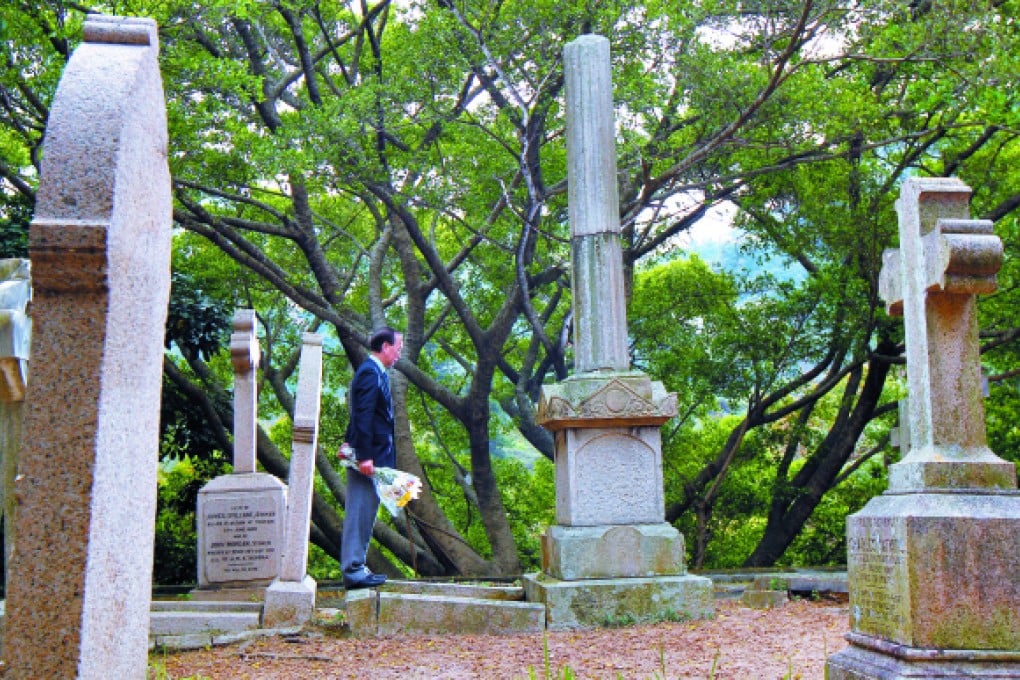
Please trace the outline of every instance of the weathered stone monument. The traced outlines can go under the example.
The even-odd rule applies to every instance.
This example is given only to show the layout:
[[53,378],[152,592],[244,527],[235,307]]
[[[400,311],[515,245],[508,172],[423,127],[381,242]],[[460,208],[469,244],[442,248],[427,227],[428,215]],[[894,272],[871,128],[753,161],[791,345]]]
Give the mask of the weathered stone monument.
[[0,504],[4,519],[5,566],[9,561],[10,551],[14,543],[14,525],[13,518],[16,508],[13,497],[13,487],[18,453],[20,449],[24,401],[27,384],[31,323],[27,308],[31,297],[30,264],[28,259],[13,258],[0,260],[0,477]]
[[279,577],[267,588],[263,616],[263,626],[270,628],[302,625],[310,620],[314,611],[317,583],[307,572],[308,539],[310,526],[319,418],[322,366],[322,338],[319,334],[304,333],[299,368],[299,380],[294,410],[292,446],[288,485],[288,498],[282,560]]
[[146,673],[155,512],[163,342],[170,280],[171,191],[168,167],[165,103],[157,60],[157,28],[151,20],[89,15],[83,27],[83,43],[75,50],[60,81],[47,124],[35,215],[30,231],[33,297],[32,377],[27,383],[22,442],[15,485],[15,542],[8,567],[4,653],[7,678],[144,678]]
[[256,375],[260,354],[255,328],[254,310],[240,310],[235,314],[230,349],[235,376],[234,397],[234,472],[211,480],[199,491],[197,507],[198,569],[199,589],[205,597],[211,595],[210,588],[226,589],[243,598],[249,595],[245,588],[262,588],[278,577],[283,543],[284,512],[286,507],[286,486],[273,475],[256,471],[257,386]]
[[670,615],[705,617],[713,612],[711,581],[685,573],[683,536],[664,519],[660,426],[676,414],[676,397],[646,375],[630,369],[619,214],[609,44],[603,36],[584,35],[565,47],[566,106],[569,214],[572,236],[575,374],[559,384],[544,386],[539,408],[539,422],[555,433],[556,525],[549,527],[543,539],[543,573],[525,578],[528,599],[547,604],[547,624],[551,629],[596,626],[610,620],[649,620]]
[[1020,508],[1015,465],[997,457],[987,446],[981,388],[976,295],[995,291],[1003,250],[990,221],[969,219],[970,189],[956,179],[907,179],[898,202],[900,249],[885,251],[879,290],[891,313],[904,316],[909,394],[906,455],[890,468],[889,489],[848,519],[848,569],[851,621],[850,646],[829,658],[826,676],[832,680],[927,678],[1020,678]]

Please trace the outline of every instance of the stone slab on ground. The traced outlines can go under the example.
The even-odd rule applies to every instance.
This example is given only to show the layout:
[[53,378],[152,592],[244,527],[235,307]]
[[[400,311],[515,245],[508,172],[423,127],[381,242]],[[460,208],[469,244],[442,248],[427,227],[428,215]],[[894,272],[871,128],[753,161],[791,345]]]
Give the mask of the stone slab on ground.
[[150,614],[150,637],[166,635],[209,634],[212,635],[260,628],[261,612],[237,611],[189,610],[191,611],[158,611]]
[[546,609],[546,625],[549,630],[594,628],[623,621],[629,624],[664,620],[710,618],[714,612],[713,584],[709,578],[691,575],[644,578],[598,579],[579,581],[561,581],[542,574],[530,574],[523,578],[528,601],[545,603]]
[[760,609],[770,609],[783,606],[788,600],[788,596],[786,590],[770,590],[748,589],[743,592],[740,600],[742,604],[751,608]]
[[388,580],[385,585],[385,592],[391,592],[430,595],[440,595],[450,597],[480,598],[492,600],[523,601],[526,597],[522,586],[499,586],[464,583],[451,583],[422,581]]
[[256,603],[260,608],[265,594],[265,587],[258,585],[245,585],[236,587],[220,586],[199,587],[191,590],[189,594],[191,599],[186,601],[191,603],[217,601],[235,603]]
[[347,619],[352,634],[361,637],[370,637],[409,633],[428,634],[487,634],[534,633],[545,629],[546,607],[539,603],[388,592],[372,589],[349,591],[346,600]]
[[782,576],[782,578],[786,578],[789,592],[794,593],[848,593],[848,581],[846,572],[835,573],[827,572],[818,573],[800,573]]

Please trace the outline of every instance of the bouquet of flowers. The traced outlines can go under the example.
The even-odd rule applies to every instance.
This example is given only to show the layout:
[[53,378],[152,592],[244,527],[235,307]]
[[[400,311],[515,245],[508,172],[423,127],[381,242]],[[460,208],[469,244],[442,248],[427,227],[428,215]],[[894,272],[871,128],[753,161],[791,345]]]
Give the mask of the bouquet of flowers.
[[[419,497],[421,492],[422,486],[420,479],[413,474],[387,467],[375,467],[372,479],[378,496],[381,502],[393,516],[398,516],[401,509],[410,501]],[[358,470],[358,462],[353,448],[346,442],[340,446],[339,456],[341,463],[346,467]]]

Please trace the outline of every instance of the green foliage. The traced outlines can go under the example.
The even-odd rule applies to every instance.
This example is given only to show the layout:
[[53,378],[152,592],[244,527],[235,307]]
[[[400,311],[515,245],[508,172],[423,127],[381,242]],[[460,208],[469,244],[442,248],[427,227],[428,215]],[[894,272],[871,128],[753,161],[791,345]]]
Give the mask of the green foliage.
[[[161,406],[161,451],[163,456],[174,458],[189,457],[198,460],[208,461],[212,464],[222,464],[232,459],[232,452],[229,443],[221,441],[216,435],[217,428],[210,420],[210,414],[187,393],[182,391],[178,385],[164,377]],[[228,412],[230,407],[229,394],[209,393],[208,396],[213,404],[218,406],[221,412]]]
[[508,457],[497,460],[496,468],[505,507],[524,573],[539,571],[541,567],[541,537],[547,527],[555,522],[555,502],[554,467],[551,461],[541,457],[535,459],[530,470],[518,459]]
[[163,457],[158,468],[156,530],[154,556],[153,583],[163,585],[189,584],[197,582],[197,532],[195,522],[198,492],[204,484],[214,477],[229,471],[225,465],[218,465],[184,456],[180,458]]
[[[508,522],[514,537],[524,573],[539,570],[541,565],[541,536],[547,526],[554,522],[555,506],[554,467],[550,460],[513,448],[527,446],[523,441],[505,440],[506,449],[493,459],[493,466],[498,480]],[[437,447],[433,432],[416,447],[433,490],[446,514],[475,550],[482,554],[488,554],[489,548],[470,481],[466,456],[445,448],[452,445],[452,439]]]
[[10,194],[0,191],[0,259],[11,258],[28,258],[28,232],[34,207],[27,197],[19,193]]
[[232,312],[224,301],[213,299],[204,293],[183,272],[172,272],[171,293],[167,319],[165,344],[168,349],[173,342],[184,352],[192,356],[201,356],[207,360],[224,346],[230,329]]
[[665,261],[637,272],[629,308],[629,326],[634,339],[634,364],[662,380],[667,389],[678,392],[680,413],[694,412],[705,413],[706,408],[715,408],[717,400],[733,394],[729,389],[733,379],[731,362],[727,361],[734,339],[722,326],[737,300],[736,284],[726,273],[717,273],[695,255]]
[[[900,345],[899,321],[886,318],[876,292],[882,250],[897,241],[893,202],[906,175],[958,175],[974,187],[974,214],[994,217],[1008,254],[998,293],[981,304],[981,321],[991,348],[982,360],[994,377],[988,409],[990,442],[999,454],[1018,460],[1015,384],[1020,228],[1016,222],[1019,107],[1011,83],[1018,66],[1015,3],[899,3],[880,0],[834,11],[829,4],[742,2],[587,2],[355,4],[149,1],[72,5],[31,1],[0,5],[0,249],[20,255],[39,170],[42,136],[58,78],[79,36],[85,9],[155,17],[160,27],[160,65],[167,95],[171,170],[175,185],[174,289],[166,335],[171,357],[195,391],[167,381],[162,412],[164,456],[222,465],[228,457],[211,413],[229,413],[230,360],[222,350],[231,310],[241,306],[259,311],[265,386],[293,390],[292,360],[302,332],[314,328],[327,336],[321,439],[336,448],[346,417],[341,401],[359,339],[382,318],[408,330],[406,422],[436,496],[427,500],[493,568],[510,570],[537,563],[537,532],[552,516],[552,474],[544,457],[530,467],[500,457],[515,429],[548,458],[552,443],[532,419],[541,384],[568,374],[571,313],[562,47],[583,32],[605,34],[611,43],[619,184],[634,363],[677,393],[681,417],[664,428],[666,501],[688,508],[678,521],[691,543],[702,511],[705,564],[734,565],[762,539],[770,502],[806,497],[795,476],[820,455],[844,470],[881,440],[888,418],[846,434],[847,447],[826,447],[865,394],[852,388]],[[839,552],[840,518],[882,484],[878,458],[836,486],[837,475],[813,479],[826,493],[784,560],[830,560]],[[684,235],[722,205],[733,209],[743,251],[729,271],[716,271],[693,255]],[[259,411],[285,449],[284,396],[262,388]],[[889,404],[901,387],[890,382],[875,403]],[[201,376],[187,360],[206,359]]]
[[781,566],[838,566],[846,563],[847,548],[846,543],[846,518],[861,509],[869,499],[885,491],[888,482],[886,468],[878,460],[859,469],[825,495],[799,535],[777,564]]
[[308,574],[318,582],[329,581],[339,581],[342,577],[342,570],[337,559],[333,556],[328,555],[318,546],[310,542],[308,557]]

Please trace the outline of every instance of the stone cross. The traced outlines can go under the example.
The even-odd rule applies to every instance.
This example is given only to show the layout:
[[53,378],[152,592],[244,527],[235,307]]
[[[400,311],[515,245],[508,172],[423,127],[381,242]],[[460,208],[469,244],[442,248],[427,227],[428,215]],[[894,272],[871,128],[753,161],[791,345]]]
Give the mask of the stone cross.
[[260,354],[259,342],[256,333],[256,317],[253,309],[240,309],[235,314],[230,342],[231,359],[235,374],[234,378],[234,472],[239,474],[256,472],[256,457],[257,389],[256,372],[259,364]]
[[267,588],[263,618],[263,626],[270,628],[298,626],[308,623],[315,609],[316,583],[307,573],[307,558],[320,407],[322,363],[322,335],[306,333],[303,338],[299,369],[299,380],[294,411],[292,449],[289,474],[287,507],[284,531],[284,545],[279,577]]
[[210,589],[227,588],[235,590],[234,594],[242,598],[241,588],[262,588],[278,577],[283,544],[286,501],[286,486],[273,475],[257,471],[257,389],[256,374],[260,353],[256,332],[256,316],[253,309],[239,309],[235,314],[230,344],[231,359],[234,370],[234,468],[232,473],[214,478],[199,490],[196,523],[198,543],[198,597],[206,597]]
[[907,179],[898,202],[900,249],[885,251],[879,290],[891,313],[904,315],[909,396],[901,426],[906,454],[889,469],[889,488],[847,519],[847,562],[850,620],[849,646],[829,658],[825,676],[830,680],[887,680],[911,678],[1020,678],[1020,513],[1015,466],[995,456],[986,444],[975,296],[994,291],[1003,251],[989,221],[969,219],[970,189],[957,179]]
[[909,454],[890,470],[890,489],[904,491],[931,488],[1015,488],[1015,466],[995,456],[987,446],[983,404],[976,302],[976,295],[994,292],[1003,254],[1002,241],[993,233],[991,221],[969,219],[970,188],[955,178],[911,178],[906,181],[896,205],[899,216],[900,248],[884,252],[879,291],[891,314],[904,316],[909,399],[908,418]]
[[33,291],[32,375],[27,387],[22,445],[14,491],[18,505],[15,544],[8,569],[4,654],[8,678],[142,678],[146,676],[155,516],[163,346],[170,282],[171,193],[165,101],[159,69],[157,28],[153,20],[88,15],[83,27],[83,41],[70,58],[58,86],[47,123],[39,186],[29,241]]

